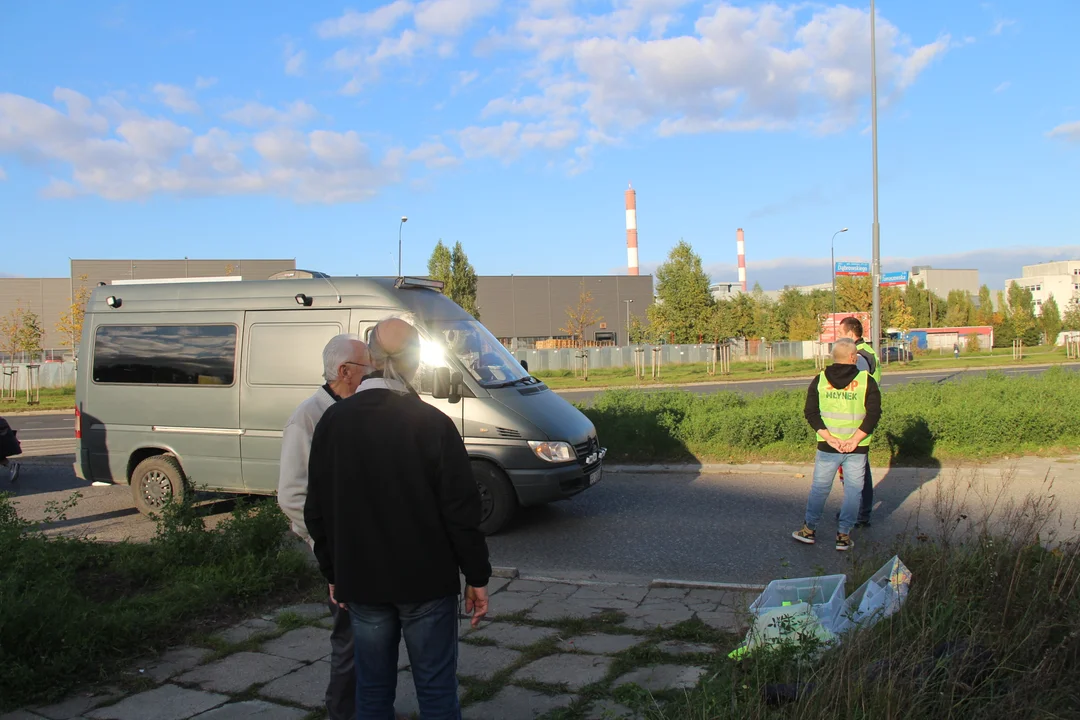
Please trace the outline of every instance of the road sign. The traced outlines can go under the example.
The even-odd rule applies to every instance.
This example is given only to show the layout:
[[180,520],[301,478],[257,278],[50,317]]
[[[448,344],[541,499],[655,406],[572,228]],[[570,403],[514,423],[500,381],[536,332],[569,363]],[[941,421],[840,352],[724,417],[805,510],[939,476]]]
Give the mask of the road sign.
[[909,276],[909,271],[901,271],[882,274],[880,286],[902,286],[908,284]]
[[835,342],[840,335],[839,330],[839,325],[844,318],[850,317],[854,317],[860,320],[864,327],[864,335],[869,334],[870,320],[870,314],[863,312],[839,312],[826,314],[821,317],[821,332],[819,336],[819,342],[826,343],[830,343]]
[[856,262],[837,262],[835,265],[835,274],[839,276],[866,276],[870,275],[870,263]]

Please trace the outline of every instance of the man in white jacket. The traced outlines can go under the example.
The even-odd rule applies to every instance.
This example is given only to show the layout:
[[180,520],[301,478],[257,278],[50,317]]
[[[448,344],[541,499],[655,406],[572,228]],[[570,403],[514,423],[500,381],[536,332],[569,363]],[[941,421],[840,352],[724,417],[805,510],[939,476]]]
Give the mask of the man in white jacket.
[[[278,493],[278,503],[291,522],[292,530],[311,546],[311,540],[304,521],[304,508],[308,490],[308,464],[313,433],[324,412],[336,402],[353,394],[365,376],[372,371],[367,346],[354,334],[342,334],[331,339],[323,350],[324,378],[327,382],[315,394],[300,404],[288,420],[283,430]],[[353,633],[348,613],[334,600],[333,589],[330,585],[329,606],[333,615],[331,673],[325,699],[330,720],[354,720],[356,714]]]

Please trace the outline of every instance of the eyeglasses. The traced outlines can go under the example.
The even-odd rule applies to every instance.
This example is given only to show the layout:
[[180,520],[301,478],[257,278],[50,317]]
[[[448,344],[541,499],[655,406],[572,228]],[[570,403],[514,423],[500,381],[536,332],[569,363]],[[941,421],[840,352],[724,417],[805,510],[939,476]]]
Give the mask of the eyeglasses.
[[353,365],[357,366],[361,368],[370,369],[371,367],[370,365],[353,362],[349,361],[345,361],[342,365]]

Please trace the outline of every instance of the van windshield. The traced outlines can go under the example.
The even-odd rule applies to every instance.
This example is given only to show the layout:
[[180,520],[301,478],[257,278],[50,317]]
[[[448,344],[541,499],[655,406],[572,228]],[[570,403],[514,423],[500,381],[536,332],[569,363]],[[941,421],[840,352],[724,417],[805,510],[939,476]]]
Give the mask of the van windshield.
[[491,333],[477,320],[463,321],[446,321],[429,324],[428,331],[431,339],[423,343],[423,364],[434,367],[445,365],[445,351],[453,354],[478,383],[487,388],[530,382],[531,378],[521,365]]

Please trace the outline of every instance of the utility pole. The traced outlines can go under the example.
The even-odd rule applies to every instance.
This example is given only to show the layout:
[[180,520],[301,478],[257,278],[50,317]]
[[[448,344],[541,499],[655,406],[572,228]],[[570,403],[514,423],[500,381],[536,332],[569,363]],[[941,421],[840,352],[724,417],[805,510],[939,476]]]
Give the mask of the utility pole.
[[881,321],[880,302],[880,233],[878,211],[878,172],[877,149],[877,99],[876,76],[876,38],[875,31],[876,17],[874,0],[870,0],[871,73],[872,119],[872,173],[873,195],[872,254],[872,266],[871,270],[873,286],[872,293],[872,346],[876,352],[880,352]]

